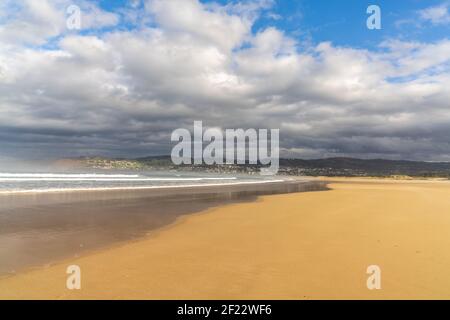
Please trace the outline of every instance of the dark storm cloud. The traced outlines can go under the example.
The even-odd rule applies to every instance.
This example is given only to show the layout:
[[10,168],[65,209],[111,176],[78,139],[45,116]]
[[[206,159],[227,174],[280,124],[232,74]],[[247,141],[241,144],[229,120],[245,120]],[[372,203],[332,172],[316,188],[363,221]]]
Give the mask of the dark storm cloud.
[[[450,77],[449,73],[450,41],[445,39],[435,43],[408,43],[390,40],[382,44],[384,50],[376,51],[337,47],[325,42],[299,51],[300,44],[273,27],[253,35],[251,28],[260,9],[269,5],[270,1],[253,1],[250,6],[206,7],[196,0],[146,1],[146,12],[138,15],[152,21],[152,27],[142,26],[130,31],[112,27],[111,31],[81,35],[65,30],[62,10],[67,1],[42,1],[46,4],[38,7],[25,2],[16,20],[0,21],[0,156],[13,155],[20,157],[56,157],[86,155],[133,156],[170,153],[170,133],[177,128],[192,128],[193,120],[202,120],[205,126],[224,128],[280,128],[282,154],[303,157],[341,156],[376,157],[435,160],[450,160]],[[118,18],[91,6],[86,11],[87,16],[96,9],[98,24],[111,26],[118,22]],[[46,43],[55,33],[59,36],[50,48],[29,46]],[[27,21],[27,28],[17,29],[17,20]],[[181,15],[188,11],[194,19],[184,19]]]

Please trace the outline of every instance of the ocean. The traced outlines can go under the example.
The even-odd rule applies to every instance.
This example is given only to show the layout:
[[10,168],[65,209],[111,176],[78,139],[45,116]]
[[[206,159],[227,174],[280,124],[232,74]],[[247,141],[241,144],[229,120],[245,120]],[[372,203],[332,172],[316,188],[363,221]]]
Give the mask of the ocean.
[[84,252],[109,246],[113,244],[144,236],[155,230],[175,222],[179,216],[203,211],[210,208],[240,202],[253,201],[260,195],[319,190],[323,191],[324,187],[306,179],[296,179],[260,176],[167,172],[113,172],[109,173],[93,172],[62,173],[42,172],[0,173],[0,276],[15,273],[28,267],[41,266],[67,258],[76,258]]
[[241,175],[198,173],[192,173],[168,172],[160,171],[154,172],[149,171],[145,172],[95,173],[90,172],[88,173],[79,172],[75,173],[53,173],[49,172],[29,173],[25,172],[17,173],[0,172],[0,193],[54,192],[60,191],[95,190],[134,189],[146,189],[172,187],[205,186],[210,185],[221,185],[257,183],[280,181],[280,178],[255,175]]

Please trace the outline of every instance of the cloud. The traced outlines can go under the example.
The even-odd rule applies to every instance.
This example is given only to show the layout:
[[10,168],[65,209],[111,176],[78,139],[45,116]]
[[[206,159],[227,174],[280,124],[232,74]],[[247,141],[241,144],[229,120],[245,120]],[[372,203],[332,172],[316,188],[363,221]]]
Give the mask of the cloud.
[[81,28],[85,30],[88,29],[100,29],[106,27],[110,27],[118,24],[120,17],[116,14],[102,10],[95,4],[88,1],[81,0],[77,1],[63,0],[42,0],[38,1],[28,0],[21,0],[17,1],[9,0],[4,0],[0,8],[4,12],[0,19],[0,40],[3,44],[16,45],[14,44],[35,45],[44,45],[49,39],[67,34],[69,31],[66,26],[66,20],[68,16],[67,9],[72,5],[76,5],[80,8],[81,18]]
[[265,6],[265,3],[253,3],[253,5],[217,6],[212,6],[208,8],[196,0],[174,0],[170,1],[160,0],[152,0],[146,2],[146,9],[154,16],[156,21],[163,30],[170,33],[176,37],[192,37],[194,41],[202,41],[209,44],[219,46],[225,50],[229,50],[240,46],[251,31],[253,13],[259,9],[261,5]]
[[386,41],[381,44],[381,47],[389,48],[389,54],[385,56],[396,66],[395,72],[395,76],[413,76],[417,77],[421,74],[424,76],[431,73],[441,73],[450,71],[447,63],[450,61],[450,39],[445,39],[434,43],[429,43],[407,42],[396,40]]
[[[258,17],[270,8],[271,2],[257,1],[231,5],[205,4],[195,0],[145,1],[146,11],[134,12],[147,22],[132,28],[115,27],[123,13],[107,13],[118,16],[105,24],[113,27],[101,32],[91,29],[79,33],[63,31],[64,19],[64,1],[54,0],[35,10],[24,2],[0,21],[0,30],[15,30],[17,36],[0,36],[0,140],[2,145],[0,156],[35,157],[55,157],[85,155],[134,156],[169,153],[171,148],[170,135],[175,128],[191,128],[194,120],[202,120],[205,126],[225,128],[280,128],[283,154],[302,157],[343,156],[396,158],[432,160],[450,160],[450,112],[448,106],[450,99],[450,39],[443,39],[434,43],[408,42],[393,39],[383,42],[378,50],[371,50],[337,46],[327,42],[305,46],[276,28],[270,27],[254,32],[252,28]],[[26,17],[24,28],[8,29],[20,22],[17,17]],[[27,43],[46,44],[52,37],[53,46],[31,47]],[[129,5],[127,13],[138,10]]]
[[450,22],[450,17],[449,4],[445,3],[440,5],[427,8],[420,11],[419,10],[419,14],[420,18],[424,21],[427,21],[435,25],[449,24]]

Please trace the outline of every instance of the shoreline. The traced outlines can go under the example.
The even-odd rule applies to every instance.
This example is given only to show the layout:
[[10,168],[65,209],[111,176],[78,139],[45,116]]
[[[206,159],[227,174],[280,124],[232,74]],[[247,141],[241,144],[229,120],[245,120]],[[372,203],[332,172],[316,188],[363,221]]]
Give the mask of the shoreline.
[[[206,187],[230,186],[241,185],[265,184],[270,183],[274,183],[289,182],[289,180],[284,180],[281,179],[277,180],[253,181],[230,183],[222,183],[202,184],[180,185],[156,186],[142,186],[120,187],[106,187],[84,188],[62,188],[42,189],[20,190],[4,191],[0,191],[0,196],[5,195],[35,194],[44,193],[58,193],[81,192],[95,192],[116,191],[127,190],[125,191],[140,190],[167,189],[189,188]],[[221,178],[227,180],[236,180],[229,178]],[[133,179],[132,181],[138,181],[140,180]],[[148,180],[151,181],[157,181],[155,180]],[[220,180],[219,178],[214,180]],[[193,179],[195,181],[199,181],[194,179]]]
[[0,259],[0,275],[13,275],[27,269],[51,264],[67,258],[80,256],[99,249],[103,249],[118,243],[125,243],[130,240],[139,239],[155,231],[173,223],[182,216],[192,214],[228,204],[253,201],[260,195],[322,190],[326,190],[326,182],[303,180],[264,183],[255,183],[223,184],[211,186],[181,187],[172,187],[144,189],[119,189],[93,192],[89,191],[1,195],[0,212]]
[[[450,245],[448,233],[450,218],[446,213],[450,208],[448,197],[450,184],[358,183],[332,183],[330,191],[281,194],[258,197],[257,201],[236,203],[210,208],[198,213],[181,216],[173,223],[157,230],[149,236],[100,250],[44,268],[35,269],[6,278],[0,278],[0,299],[238,299],[445,299],[450,297],[450,253],[445,248]],[[82,271],[82,289],[73,291],[65,289],[66,269],[69,264],[79,265]],[[366,268],[374,263],[382,269],[382,290],[368,290]]]

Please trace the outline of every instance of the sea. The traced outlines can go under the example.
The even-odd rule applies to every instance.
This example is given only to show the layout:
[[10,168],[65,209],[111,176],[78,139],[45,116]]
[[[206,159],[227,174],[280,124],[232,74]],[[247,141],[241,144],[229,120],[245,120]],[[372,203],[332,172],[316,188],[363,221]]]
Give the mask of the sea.
[[126,189],[143,189],[175,187],[192,187],[196,186],[262,183],[269,182],[282,181],[280,178],[275,176],[218,174],[208,173],[160,171],[148,171],[146,172],[82,172],[66,173],[44,172],[0,172],[0,194],[11,193],[74,191],[81,190],[103,190]]

